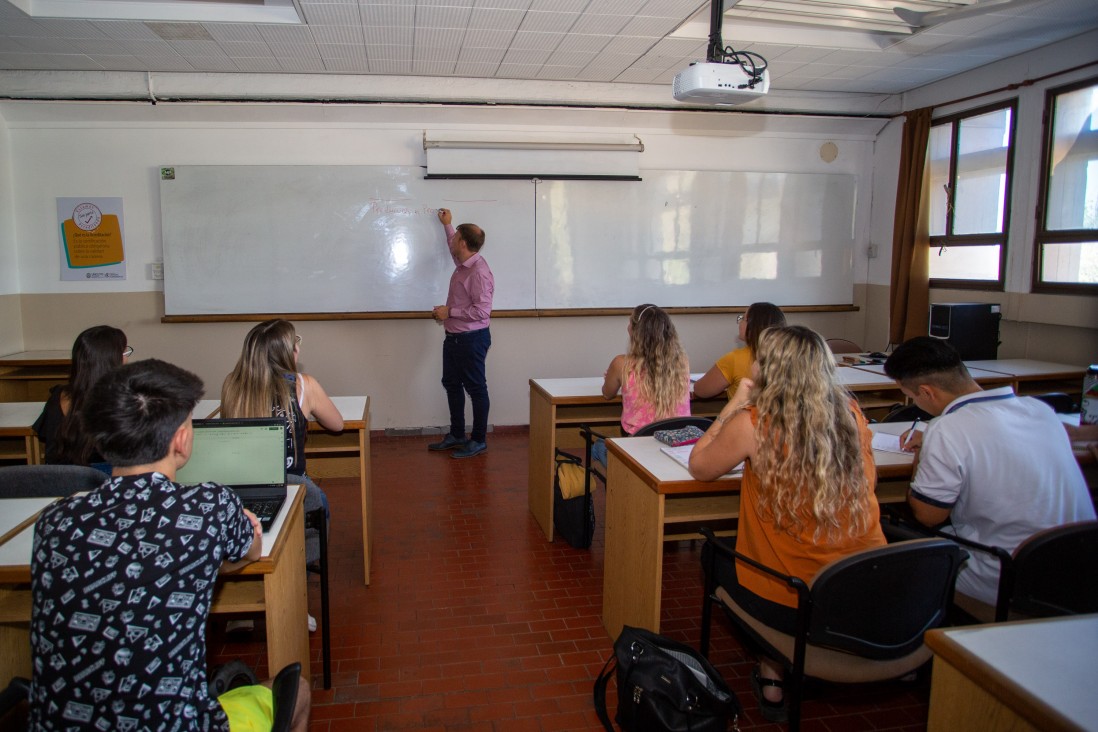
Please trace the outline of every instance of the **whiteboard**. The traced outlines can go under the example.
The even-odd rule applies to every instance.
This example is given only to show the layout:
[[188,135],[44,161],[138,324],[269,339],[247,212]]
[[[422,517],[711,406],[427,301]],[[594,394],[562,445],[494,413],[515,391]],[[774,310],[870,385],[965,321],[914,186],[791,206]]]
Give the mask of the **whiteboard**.
[[164,261],[166,315],[425,311],[444,302],[453,265],[436,212],[441,207],[453,209],[455,223],[474,222],[486,231],[483,253],[496,277],[495,309],[530,309],[534,307],[534,184],[526,181],[473,181],[424,180],[421,168],[373,166],[177,166],[161,173],[160,189]]
[[627,308],[646,301],[669,307],[743,306],[764,299],[784,306],[852,303],[856,177],[844,174],[646,171],[642,181],[425,180],[420,167],[352,166],[179,166],[162,170],[160,183],[166,315],[425,312],[444,301],[453,266],[437,216],[439,206],[453,209],[455,222],[474,222],[486,230],[483,254],[495,276],[494,311]]
[[538,184],[536,209],[537,275],[537,306],[546,309],[629,307],[648,301],[667,307],[734,306],[768,300],[785,306],[852,303],[856,180],[854,175],[736,172],[646,171],[642,182],[552,181]]

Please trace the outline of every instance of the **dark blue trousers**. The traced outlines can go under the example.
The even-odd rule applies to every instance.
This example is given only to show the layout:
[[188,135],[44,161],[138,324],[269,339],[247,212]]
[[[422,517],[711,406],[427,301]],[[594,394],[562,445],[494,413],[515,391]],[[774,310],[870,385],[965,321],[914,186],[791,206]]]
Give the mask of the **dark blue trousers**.
[[473,424],[470,439],[485,443],[490,402],[486,379],[486,357],[491,344],[490,328],[479,330],[461,333],[446,333],[443,349],[443,369],[442,384],[446,390],[450,415],[450,434],[461,439],[465,439],[465,393],[468,392],[472,404]]

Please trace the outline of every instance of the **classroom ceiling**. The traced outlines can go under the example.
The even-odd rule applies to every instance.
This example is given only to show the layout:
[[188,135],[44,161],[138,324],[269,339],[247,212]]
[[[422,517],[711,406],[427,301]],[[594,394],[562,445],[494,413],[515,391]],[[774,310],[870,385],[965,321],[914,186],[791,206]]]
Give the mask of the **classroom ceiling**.
[[[667,86],[667,106],[677,106],[669,93],[674,75],[693,61],[705,59],[711,6],[697,0],[247,0],[246,4],[165,0],[0,0],[0,71],[124,72],[416,77],[435,79],[442,88],[451,79],[558,82],[553,93],[567,103],[569,91],[594,82],[624,89],[632,85]],[[1030,51],[1098,28],[1098,0],[726,0],[723,37],[725,45],[762,55],[769,63],[772,91],[898,94],[1001,59]],[[200,10],[219,19],[197,21]],[[239,22],[244,17],[258,17],[264,22]]]

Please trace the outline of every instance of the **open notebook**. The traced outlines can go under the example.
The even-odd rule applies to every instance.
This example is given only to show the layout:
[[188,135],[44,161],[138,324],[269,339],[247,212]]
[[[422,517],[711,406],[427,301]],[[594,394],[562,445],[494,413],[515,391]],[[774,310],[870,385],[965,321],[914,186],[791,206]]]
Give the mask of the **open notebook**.
[[[695,444],[689,444],[680,446],[670,446],[660,447],[661,451],[670,457],[685,468],[689,468],[689,458]],[[735,476],[742,475],[744,467],[743,461],[726,474],[726,476]]]
[[279,418],[193,419],[194,439],[191,457],[185,466],[177,471],[176,482],[189,485],[205,482],[215,482],[234,489],[244,506],[259,518],[264,532],[267,532],[286,499],[285,423]]

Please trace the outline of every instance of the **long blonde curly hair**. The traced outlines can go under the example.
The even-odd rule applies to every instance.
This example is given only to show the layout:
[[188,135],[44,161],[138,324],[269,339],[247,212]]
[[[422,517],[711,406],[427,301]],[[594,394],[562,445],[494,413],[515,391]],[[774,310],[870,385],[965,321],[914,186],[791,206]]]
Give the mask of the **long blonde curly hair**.
[[630,341],[625,366],[626,373],[634,373],[638,376],[641,396],[655,408],[656,420],[674,416],[689,381],[688,359],[679,341],[676,329],[665,311],[653,304],[642,304],[633,309],[630,319]]
[[757,447],[753,467],[760,480],[760,509],[779,529],[791,534],[800,533],[811,520],[815,525],[814,541],[856,537],[864,534],[878,517],[871,515],[868,498],[871,487],[865,473],[861,439],[849,394],[837,379],[833,357],[822,336],[802,325],[769,328],[759,337],[758,373],[752,398],[759,415],[755,431]]

